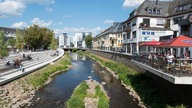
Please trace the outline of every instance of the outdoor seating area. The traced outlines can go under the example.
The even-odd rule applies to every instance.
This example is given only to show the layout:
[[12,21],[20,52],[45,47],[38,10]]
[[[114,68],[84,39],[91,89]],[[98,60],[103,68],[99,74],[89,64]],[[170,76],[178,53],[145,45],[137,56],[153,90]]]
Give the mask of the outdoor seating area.
[[167,61],[166,57],[158,56],[156,57],[158,58],[151,57],[153,58],[149,59],[148,58],[147,54],[139,54],[138,56],[138,54],[133,57],[135,61],[137,61],[151,67],[159,70],[166,73],[176,76],[181,77],[188,76],[192,76],[192,59],[184,59],[186,58],[178,59],[173,59],[173,62],[169,64]]
[[[192,38],[181,35],[175,38],[169,40],[165,42],[154,41],[141,43],[139,45],[142,47],[148,47],[154,49],[152,51],[136,54],[134,56],[134,60],[144,64],[153,68],[172,75],[180,77],[189,76],[191,76],[192,78],[192,59],[190,59],[190,53],[189,48],[192,47]],[[182,50],[178,50],[179,47],[181,49],[185,51],[179,52]]]

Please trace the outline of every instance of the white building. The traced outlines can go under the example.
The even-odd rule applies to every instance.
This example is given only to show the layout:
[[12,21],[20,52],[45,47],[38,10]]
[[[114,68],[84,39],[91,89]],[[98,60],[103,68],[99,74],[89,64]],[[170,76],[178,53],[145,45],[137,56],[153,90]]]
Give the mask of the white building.
[[124,22],[123,23],[123,33],[122,31],[123,37],[123,48],[125,52],[130,54],[137,53],[138,53],[143,50],[147,50],[145,49],[141,49],[139,46],[140,43],[150,41],[159,41],[161,36],[171,36],[173,35],[173,31],[169,28],[167,28],[163,25],[166,23],[166,18],[168,11],[169,2],[164,1],[160,1],[156,0],[156,1],[145,0],[138,8],[134,10],[130,13],[130,17]]
[[68,38],[67,33],[63,33],[63,34],[59,36],[59,47],[63,47],[66,48],[68,44],[67,45],[67,40]]
[[88,36],[92,34],[91,32],[79,32],[74,34],[76,35],[74,36],[73,37],[73,43],[75,48],[86,48],[86,45],[84,40],[85,36]]

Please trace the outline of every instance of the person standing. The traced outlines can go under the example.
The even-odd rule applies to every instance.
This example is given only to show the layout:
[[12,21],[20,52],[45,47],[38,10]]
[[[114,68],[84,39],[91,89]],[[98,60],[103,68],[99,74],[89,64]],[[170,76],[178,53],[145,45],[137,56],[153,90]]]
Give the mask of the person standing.
[[171,65],[173,63],[174,55],[169,52],[166,56],[167,61],[168,65]]

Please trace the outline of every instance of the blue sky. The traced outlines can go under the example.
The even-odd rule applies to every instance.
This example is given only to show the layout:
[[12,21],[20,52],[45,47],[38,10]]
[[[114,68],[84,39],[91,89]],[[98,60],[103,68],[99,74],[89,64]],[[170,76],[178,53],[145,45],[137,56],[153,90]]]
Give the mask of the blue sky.
[[116,22],[120,22],[124,21],[129,17],[129,13],[136,7],[144,1],[145,0],[0,0],[0,26],[4,27],[21,28],[25,28],[31,25],[36,24],[52,29],[55,33],[57,35],[66,32],[71,36],[76,32],[92,32],[96,34],[100,32],[110,26],[114,21]]

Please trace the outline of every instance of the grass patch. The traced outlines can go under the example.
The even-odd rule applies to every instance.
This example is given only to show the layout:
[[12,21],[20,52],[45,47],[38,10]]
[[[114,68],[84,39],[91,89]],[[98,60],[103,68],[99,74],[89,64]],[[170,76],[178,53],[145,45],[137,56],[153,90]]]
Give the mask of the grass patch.
[[70,59],[71,59],[69,55],[66,55],[60,59],[53,64],[51,65],[49,65],[37,71],[30,74],[25,77],[18,80],[19,84],[21,84],[22,85],[24,90],[27,91],[28,91],[28,87],[29,85],[33,87],[35,89],[36,89],[44,85],[47,80],[49,79],[50,75],[54,74],[54,73],[63,71],[69,68],[67,67],[70,65],[71,65]]
[[83,82],[78,86],[80,87],[78,87],[74,90],[73,94],[70,99],[66,102],[66,107],[69,108],[84,108],[85,107],[84,104],[84,98],[86,97],[87,93],[88,86],[85,81]]
[[[86,53],[87,55],[92,58],[98,61],[103,65],[106,67],[110,68],[113,71],[118,75],[120,80],[122,81],[127,85],[132,87],[138,94],[141,98],[141,99],[145,104],[146,105],[152,108],[187,108],[181,103],[183,102],[174,102],[174,100],[168,97],[166,92],[163,88],[157,87],[159,86],[148,77],[144,74],[138,72],[120,63],[114,62],[115,61],[106,60],[98,56],[96,56],[87,52]],[[175,107],[172,107],[173,106]]]
[[99,85],[97,85],[95,89],[96,93],[96,97],[99,97],[98,108],[109,108],[109,99],[103,92],[102,90],[101,92],[101,89]]

